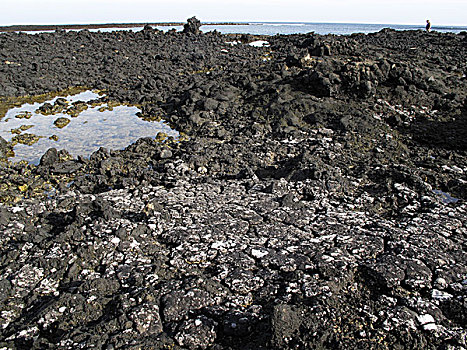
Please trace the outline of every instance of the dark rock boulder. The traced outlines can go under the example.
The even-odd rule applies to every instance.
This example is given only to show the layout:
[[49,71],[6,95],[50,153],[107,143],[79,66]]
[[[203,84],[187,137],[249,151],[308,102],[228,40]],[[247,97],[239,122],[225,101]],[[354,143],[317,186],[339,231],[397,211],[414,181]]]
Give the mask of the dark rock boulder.
[[8,149],[8,143],[4,138],[0,136],[0,159],[5,158],[6,158]]
[[184,24],[183,34],[184,33],[199,34],[200,32],[201,22],[195,17],[193,17],[188,19],[186,24]]
[[303,88],[310,93],[315,96],[320,97],[330,97],[336,94],[339,89],[338,81],[335,80],[334,77],[319,71],[315,71],[309,70],[300,78],[303,83]]
[[76,172],[84,165],[79,162],[75,160],[69,160],[67,161],[53,164],[51,168],[51,171],[58,174],[71,174]]

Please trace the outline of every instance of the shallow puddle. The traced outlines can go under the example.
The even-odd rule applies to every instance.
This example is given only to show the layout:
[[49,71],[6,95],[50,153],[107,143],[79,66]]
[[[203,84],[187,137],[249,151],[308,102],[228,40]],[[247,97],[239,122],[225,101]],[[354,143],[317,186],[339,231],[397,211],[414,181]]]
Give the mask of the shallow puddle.
[[101,97],[96,92],[86,91],[75,95],[63,97],[57,97],[44,103],[25,104],[20,107],[10,109],[0,121],[0,135],[6,140],[13,143],[15,156],[8,159],[14,161],[25,160],[34,164],[38,164],[42,155],[50,148],[65,149],[75,157],[79,155],[89,157],[91,153],[102,147],[115,150],[124,148],[142,137],[150,137],[155,138],[160,131],[176,139],[179,137],[179,133],[163,122],[146,121],[136,116],[140,109],[134,106],[103,104],[96,105],[95,101]]
[[459,201],[459,199],[451,196],[449,193],[444,192],[440,190],[433,190],[434,193],[441,197],[443,203],[455,203]]

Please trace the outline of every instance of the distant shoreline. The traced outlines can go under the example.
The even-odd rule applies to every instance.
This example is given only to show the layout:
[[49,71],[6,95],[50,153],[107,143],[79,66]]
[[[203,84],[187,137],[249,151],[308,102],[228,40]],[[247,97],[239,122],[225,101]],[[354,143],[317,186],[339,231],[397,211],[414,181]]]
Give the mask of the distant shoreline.
[[[94,24],[69,24],[47,25],[20,25],[0,26],[0,32],[34,31],[62,30],[79,29],[89,29],[112,28],[123,28],[144,27],[145,25],[158,26],[182,26],[187,22],[165,22],[163,23],[116,23]],[[221,22],[217,23],[211,22],[206,23],[202,23],[202,25],[248,25],[248,23],[228,22]]]

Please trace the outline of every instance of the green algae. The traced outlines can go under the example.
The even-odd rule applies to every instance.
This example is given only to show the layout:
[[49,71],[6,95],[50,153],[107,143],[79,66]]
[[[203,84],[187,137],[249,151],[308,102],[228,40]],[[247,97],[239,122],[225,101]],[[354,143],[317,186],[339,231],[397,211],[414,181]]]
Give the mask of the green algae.
[[156,136],[155,140],[158,142],[162,142],[168,138],[168,135],[167,134],[163,132],[159,132]]
[[[58,96],[68,95],[72,95],[80,93],[89,90],[89,88],[82,86],[76,86],[78,87],[73,87],[60,91],[51,92],[39,95],[31,95],[11,97],[0,97],[0,120],[6,115],[7,111],[11,109],[16,107],[20,107],[25,104],[42,103],[46,101],[50,100]],[[24,113],[20,113],[21,116]]]
[[[0,203],[9,205],[17,203],[25,199],[33,199],[31,198],[41,199],[46,198],[50,193],[54,191],[59,184],[67,184],[75,178],[69,175],[57,174],[50,174],[48,179],[44,179],[41,175],[34,175],[35,167],[25,161],[21,161],[16,163],[7,162],[3,164],[0,170],[2,175],[0,178]],[[66,158],[66,156],[61,155],[60,160]]]
[[54,125],[58,128],[63,128],[69,124],[70,123],[70,119],[63,117],[59,117],[61,118],[57,118],[54,122]]
[[71,107],[67,109],[66,114],[70,115],[72,117],[78,117],[79,114],[84,111],[88,109],[88,107],[87,103],[80,101],[76,101],[78,102],[73,103]]
[[25,134],[15,135],[11,140],[11,144],[14,146],[18,144],[22,144],[30,146],[38,142],[42,137],[43,136],[38,136],[33,134],[27,133],[23,133]]
[[22,132],[27,130],[35,126],[33,125],[22,125],[18,128],[11,129],[11,133],[13,134],[17,134],[18,135],[22,133]]
[[31,118],[33,114],[30,112],[22,112],[18,114],[14,117],[16,118],[21,119],[29,119]]

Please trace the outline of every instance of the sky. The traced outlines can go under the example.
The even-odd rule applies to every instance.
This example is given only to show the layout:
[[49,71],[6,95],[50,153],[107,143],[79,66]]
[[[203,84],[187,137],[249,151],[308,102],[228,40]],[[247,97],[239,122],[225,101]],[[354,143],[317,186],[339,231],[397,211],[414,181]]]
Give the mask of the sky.
[[27,24],[77,24],[100,23],[146,23],[169,22],[185,22],[187,18],[195,16],[203,22],[307,22],[405,24],[422,24],[429,18],[433,25],[450,25],[467,26],[467,0],[268,0],[136,0],[0,0],[0,25]]

